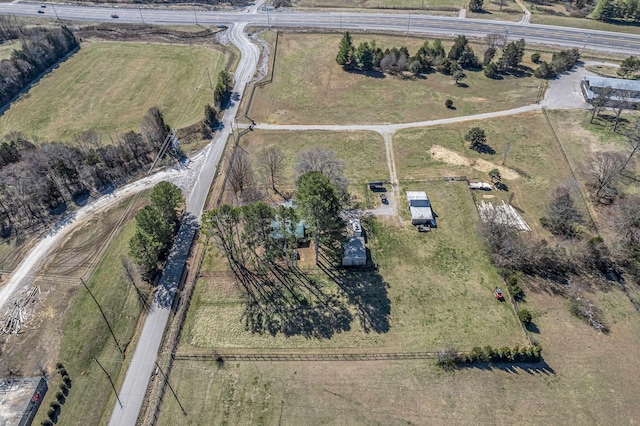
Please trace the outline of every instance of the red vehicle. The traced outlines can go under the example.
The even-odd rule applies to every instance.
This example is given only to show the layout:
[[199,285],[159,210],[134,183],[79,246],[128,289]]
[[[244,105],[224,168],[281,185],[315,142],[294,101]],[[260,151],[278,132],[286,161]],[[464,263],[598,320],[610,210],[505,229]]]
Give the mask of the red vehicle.
[[504,298],[502,291],[497,287],[496,287],[494,292],[495,298],[501,301],[505,299]]

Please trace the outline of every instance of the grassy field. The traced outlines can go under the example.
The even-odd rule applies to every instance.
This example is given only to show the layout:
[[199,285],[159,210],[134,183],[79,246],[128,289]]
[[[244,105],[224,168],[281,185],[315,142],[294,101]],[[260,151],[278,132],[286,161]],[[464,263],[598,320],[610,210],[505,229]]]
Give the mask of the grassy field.
[[18,50],[22,47],[19,41],[9,40],[11,41],[5,41],[4,43],[0,44],[0,60],[5,59],[9,59],[13,50]]
[[[537,102],[540,80],[530,77],[508,77],[503,80],[490,80],[480,72],[469,72],[464,82],[469,87],[456,87],[451,77],[436,73],[427,74],[425,79],[403,80],[394,77],[370,76],[360,73],[345,72],[335,61],[340,34],[282,34],[279,38],[273,83],[257,89],[249,114],[257,122],[297,124],[398,123],[462,116],[476,113],[503,110]],[[375,39],[380,48],[406,45],[413,54],[425,39],[384,36],[369,36],[357,34],[353,36],[355,45]],[[447,109],[444,105],[445,99],[452,99],[456,109]],[[479,46],[474,46],[479,55],[482,51]],[[529,55],[525,55],[525,60],[529,60]]]
[[[369,236],[369,247],[379,264],[379,276],[360,278],[369,290],[363,303],[344,303],[354,317],[351,323],[327,339],[293,336],[258,334],[245,330],[243,316],[245,308],[242,294],[229,279],[204,279],[198,283],[183,335],[181,350],[186,352],[220,348],[247,348],[259,351],[264,348],[304,350],[338,348],[381,350],[434,350],[449,343],[463,347],[488,344],[511,345],[523,342],[523,337],[511,307],[506,304],[493,303],[492,289],[501,280],[490,264],[476,230],[477,212],[465,184],[436,181],[419,187],[427,190],[439,217],[439,229],[429,234],[419,234],[410,226],[376,221]],[[308,273],[322,284],[322,292],[344,296],[317,269]],[[366,332],[364,325],[371,319],[378,324],[388,322],[388,331],[383,327]],[[384,306],[390,306],[390,315],[382,315]],[[302,262],[312,254],[302,250]],[[222,268],[224,261],[210,262]],[[361,312],[370,317],[363,320]]]
[[640,342],[637,331],[640,319],[619,291],[592,294],[591,298],[606,309],[613,324],[610,335],[600,334],[568,313],[563,298],[542,293],[531,293],[528,298],[539,331],[535,338],[541,343],[546,364],[534,366],[467,368],[448,374],[434,367],[431,361],[301,362],[229,362],[221,368],[214,363],[177,361],[172,371],[171,382],[188,414],[184,417],[172,396],[167,392],[158,425],[190,424],[254,424],[258,425],[335,424],[341,425],[474,424],[511,424],[514,418],[521,424],[560,424],[570,417],[575,424],[631,424],[640,414],[640,397],[635,390],[640,383],[638,365],[632,361]]
[[[488,182],[488,171],[495,167],[501,167],[504,183],[509,187],[509,192],[493,191],[488,195],[477,194],[478,198],[490,198],[486,201],[506,200],[512,195],[512,204],[519,208],[523,217],[532,228],[540,230],[539,219],[544,213],[552,191],[556,185],[568,181],[570,177],[569,170],[541,112],[522,115],[420,129],[414,129],[398,132],[393,139],[399,177],[409,181],[448,175],[464,175],[472,179]],[[469,149],[463,139],[468,129],[477,125],[485,130],[488,144],[495,150],[495,155],[481,154]],[[453,154],[438,156],[441,161],[434,159],[433,149],[434,145],[442,147]],[[470,160],[467,165],[457,165],[453,159],[455,154]],[[504,151],[509,143],[511,147],[508,157],[503,167]],[[535,138],[531,137],[534,128]]]
[[[619,32],[633,34],[640,34],[640,25],[636,24],[618,24],[583,18],[574,18],[566,16],[557,16],[553,15],[536,13],[535,9],[530,9],[532,13],[531,19],[531,23],[548,25],[572,27],[580,28],[603,31]],[[587,49],[590,47],[587,43]]]
[[132,43],[93,42],[83,44],[81,50],[42,80],[0,117],[0,127],[3,132],[17,131],[46,140],[71,141],[76,133],[92,129],[101,133],[106,140],[115,133],[138,129],[142,117],[151,106],[159,106],[170,126],[179,128],[193,123],[201,118],[204,104],[212,101],[212,93],[205,68],[209,69],[211,75],[214,80],[217,72],[228,67],[233,58],[230,53],[203,47],[175,45]]
[[[372,180],[389,180],[389,173],[386,160],[384,143],[379,134],[370,132],[334,132],[312,131],[297,132],[289,131],[265,131],[257,130],[243,136],[241,140],[241,146],[248,152],[255,163],[258,158],[260,150],[272,145],[277,146],[283,151],[286,157],[285,175],[286,179],[283,186],[293,189],[294,183],[294,168],[296,157],[299,152],[318,147],[336,152],[336,157],[345,160],[345,174],[351,183],[365,183]],[[355,157],[353,153],[359,153]]]
[[[39,285],[43,295],[37,305],[34,316],[29,320],[27,332],[18,336],[3,350],[3,365],[27,375],[37,374],[41,367],[52,373],[51,386],[58,386],[60,377],[55,372],[55,363],[60,360],[64,363],[72,381],[70,392],[61,410],[59,424],[91,424],[106,423],[107,417],[100,421],[106,409],[111,409],[111,385],[92,357],[96,356],[109,372],[116,383],[121,379],[123,360],[94,301],[80,283],[79,278],[85,274],[87,266],[126,207],[128,201],[115,208],[92,219],[71,235],[65,241],[51,256],[44,267],[43,273],[45,278],[38,278],[35,284]],[[104,311],[120,345],[124,348],[130,343],[136,329],[141,310],[136,291],[123,274],[120,258],[128,253],[128,241],[133,233],[135,224],[131,220],[113,240],[93,277],[87,283]],[[50,388],[36,419],[37,424],[46,417],[47,405],[53,400],[57,389]],[[46,276],[64,276],[66,280],[52,280]],[[150,292],[149,287],[139,283],[142,292]]]
[[294,5],[298,7],[331,8],[374,8],[397,9],[423,9],[427,11],[439,11],[453,11],[457,16],[457,9],[466,7],[466,3],[461,0],[367,0],[349,0],[345,1],[333,0],[298,0]]

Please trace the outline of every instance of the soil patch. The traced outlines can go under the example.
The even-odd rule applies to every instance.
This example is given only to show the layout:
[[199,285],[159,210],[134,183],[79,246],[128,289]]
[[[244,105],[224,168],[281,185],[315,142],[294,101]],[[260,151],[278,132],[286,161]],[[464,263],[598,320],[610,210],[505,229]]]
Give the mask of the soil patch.
[[463,156],[439,145],[433,145],[429,151],[430,155],[434,160],[454,165],[458,165],[470,167],[479,171],[488,172],[494,169],[498,169],[501,175],[504,179],[511,180],[518,179],[520,176],[512,170],[502,166],[495,165],[494,163],[481,159],[472,159]]

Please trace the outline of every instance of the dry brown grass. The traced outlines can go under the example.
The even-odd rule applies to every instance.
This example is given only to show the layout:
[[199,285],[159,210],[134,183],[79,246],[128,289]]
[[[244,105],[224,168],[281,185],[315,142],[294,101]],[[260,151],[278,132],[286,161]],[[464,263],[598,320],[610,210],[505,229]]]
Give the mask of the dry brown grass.
[[[248,115],[257,122],[297,124],[369,124],[409,122],[469,115],[476,113],[503,110],[530,104],[536,102],[540,80],[530,77],[507,77],[502,80],[490,80],[480,72],[468,72],[464,83],[469,87],[456,87],[451,77],[436,73],[427,74],[424,79],[404,80],[395,77],[349,72],[345,71],[335,61],[340,34],[291,34],[283,33],[279,39],[273,83],[257,89]],[[375,35],[353,34],[354,45],[375,39],[378,46],[383,48],[407,46],[410,53],[415,53],[425,39]],[[446,99],[452,99],[456,109],[447,109],[444,104]],[[475,52],[481,57],[484,47],[474,45]],[[444,40],[446,49],[452,42]]]
[[541,331],[536,337],[542,344],[546,365],[509,367],[471,368],[445,374],[429,361],[309,362],[229,362],[221,370],[213,363],[177,361],[170,379],[189,415],[184,419],[173,398],[165,398],[159,425],[171,425],[181,422],[227,424],[362,424],[385,425],[428,424],[440,425],[461,424],[511,424],[516,418],[519,424],[561,424],[570,419],[573,424],[633,424],[640,414],[640,398],[636,391],[640,381],[640,371],[634,360],[640,340],[637,330],[640,325],[640,316],[632,310],[625,297],[618,290],[589,296],[605,307],[613,326],[610,335],[600,334],[568,313],[563,299],[545,294],[530,293],[528,308],[534,311],[534,321]]

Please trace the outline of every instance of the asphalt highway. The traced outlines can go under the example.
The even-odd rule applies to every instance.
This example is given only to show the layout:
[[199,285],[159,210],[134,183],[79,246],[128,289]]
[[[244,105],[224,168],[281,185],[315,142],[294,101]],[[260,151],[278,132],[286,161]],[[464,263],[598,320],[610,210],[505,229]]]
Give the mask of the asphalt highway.
[[[489,33],[504,33],[511,39],[523,38],[529,43],[545,44],[627,54],[640,54],[640,35],[555,26],[551,26],[512,22],[495,21],[413,14],[396,14],[345,12],[299,12],[293,11],[248,13],[244,10],[233,12],[100,7],[90,7],[50,4],[45,8],[41,8],[39,3],[0,3],[0,13],[75,21],[135,23],[142,23],[164,25],[192,25],[198,23],[204,25],[228,25],[244,23],[248,25],[279,27],[284,28],[310,28],[371,31],[388,31],[404,33],[431,35],[463,35],[481,37]],[[112,18],[115,13],[119,18]]]

